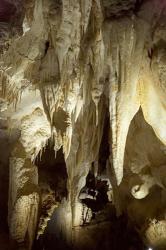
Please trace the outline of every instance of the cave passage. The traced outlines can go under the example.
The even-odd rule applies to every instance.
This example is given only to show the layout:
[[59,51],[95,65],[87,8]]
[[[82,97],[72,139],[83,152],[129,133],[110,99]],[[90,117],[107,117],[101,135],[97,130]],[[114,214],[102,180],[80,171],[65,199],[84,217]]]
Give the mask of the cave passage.
[[49,186],[51,190],[55,191],[55,200],[59,202],[63,199],[61,198],[67,197],[67,186],[66,188],[67,182],[67,174],[66,165],[62,148],[55,154],[55,151],[52,145],[49,143],[43,151],[41,157],[37,156],[35,164],[36,165],[38,166],[39,181],[39,185],[41,192],[42,192],[45,187],[45,186]]
[[40,191],[41,197],[41,203],[40,218],[39,227],[42,227],[44,225],[45,229],[36,241],[34,246],[34,250],[44,250],[42,249],[49,250],[53,249],[56,244],[56,249],[61,249],[61,244],[64,248],[63,240],[61,240],[57,237],[56,226],[58,206],[62,203],[61,202],[67,198],[67,173],[65,161],[63,152],[62,147],[56,154],[53,147],[50,142],[42,153],[41,157],[37,156],[35,164],[38,166],[39,184]]
[[[111,153],[110,151],[109,138],[111,141],[110,128],[110,119],[109,112],[108,108],[105,117],[103,132],[98,158],[98,168],[97,173],[94,165],[95,163],[93,162],[90,170],[87,176],[85,185],[82,189],[79,195],[79,199],[83,206],[84,210],[84,214],[82,214],[82,219],[81,230],[78,234],[78,241],[77,246],[79,250],[89,249],[94,250],[102,249],[105,250],[143,250],[147,249],[144,245],[139,235],[130,219],[125,211],[120,217],[116,217],[116,210],[112,200],[108,198],[109,191],[112,192],[112,188],[107,171],[107,162]],[[87,243],[88,244],[84,243],[86,238]],[[76,231],[77,234],[77,228]]]

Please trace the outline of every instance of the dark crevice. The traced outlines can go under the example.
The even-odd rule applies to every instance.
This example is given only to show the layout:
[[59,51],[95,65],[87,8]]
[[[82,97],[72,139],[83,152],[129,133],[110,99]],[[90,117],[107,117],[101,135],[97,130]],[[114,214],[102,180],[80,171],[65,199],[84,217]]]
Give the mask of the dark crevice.
[[133,12],[136,14],[139,12],[143,2],[143,0],[136,0],[136,1]]
[[150,48],[148,51],[148,56],[150,59],[151,61],[153,56],[154,51],[153,48]]
[[50,225],[54,224],[54,213],[50,216],[49,212],[52,207],[55,211],[54,205],[56,207],[60,205],[63,199],[66,199],[68,194],[67,191],[67,178],[68,178],[64,156],[62,148],[55,155],[55,151],[52,144],[49,143],[43,152],[40,159],[39,155],[36,159],[35,164],[38,166],[39,184],[41,200],[40,215],[39,226],[37,227],[41,228],[42,223],[45,219],[50,218],[50,220],[47,224],[45,230],[41,236],[34,242],[34,250],[50,249],[49,246],[59,244],[56,241],[55,232],[50,231]]
[[45,48],[44,57],[46,55],[48,50],[50,46],[50,42],[48,41],[47,40],[45,44]]
[[61,201],[63,197],[67,197],[67,174],[66,165],[62,148],[55,154],[55,151],[53,147],[50,143],[46,147],[41,156],[41,158],[38,156],[36,159],[35,163],[38,167],[39,181],[39,185],[41,189],[41,193],[42,191],[42,186],[43,184],[47,184],[49,185],[51,189],[55,191],[55,198],[57,201]]
[[99,165],[98,174],[100,175],[104,172],[106,171],[106,164],[110,154],[109,138],[110,130],[110,122],[109,109],[107,106],[107,109],[105,117],[103,132],[102,138],[99,151],[99,160],[98,158]]

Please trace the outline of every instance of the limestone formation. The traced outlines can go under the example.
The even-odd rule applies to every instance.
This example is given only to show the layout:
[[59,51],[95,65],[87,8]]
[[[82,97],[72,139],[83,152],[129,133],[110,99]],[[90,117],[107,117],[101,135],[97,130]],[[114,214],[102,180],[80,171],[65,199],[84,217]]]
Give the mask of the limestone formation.
[[[166,207],[165,203],[166,195],[166,16],[166,2],[162,0],[32,0],[17,1],[13,0],[3,0],[0,4],[0,113],[0,137],[3,144],[3,137],[8,138],[8,149],[2,148],[1,172],[8,164],[9,168],[8,223],[10,237],[17,242],[20,249],[31,249],[35,243],[49,227],[49,220],[55,219],[57,236],[61,232],[65,242],[78,246],[79,233],[87,234],[86,229],[82,231],[77,229],[81,224],[83,206],[80,202],[79,196],[82,188],[86,186],[88,173],[92,171],[97,181],[97,177],[103,181],[110,182],[108,191],[110,204],[112,200],[118,216],[125,212],[146,245],[166,249],[165,233],[166,227]],[[48,144],[54,152],[54,159],[62,149],[65,158],[53,163],[50,153],[46,153],[44,166],[50,165],[45,170],[41,168],[44,152],[49,152]],[[61,166],[62,171],[61,176],[54,172],[52,165]],[[93,222],[91,213],[88,223]],[[39,166],[36,159],[41,159]]]

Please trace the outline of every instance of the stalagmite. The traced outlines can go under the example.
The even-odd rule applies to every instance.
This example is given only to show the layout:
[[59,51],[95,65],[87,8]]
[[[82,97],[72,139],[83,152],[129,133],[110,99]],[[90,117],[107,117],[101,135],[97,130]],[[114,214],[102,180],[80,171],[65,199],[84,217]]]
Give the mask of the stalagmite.
[[31,249],[35,236],[36,229],[37,225],[38,216],[39,196],[38,189],[37,184],[38,186],[38,180],[37,169],[26,156],[26,154],[24,149],[20,142],[18,142],[15,147],[13,151],[12,156],[10,160],[10,173],[9,196],[9,210],[8,219],[10,227],[10,233],[12,238],[16,240],[20,244],[28,244],[26,249]]

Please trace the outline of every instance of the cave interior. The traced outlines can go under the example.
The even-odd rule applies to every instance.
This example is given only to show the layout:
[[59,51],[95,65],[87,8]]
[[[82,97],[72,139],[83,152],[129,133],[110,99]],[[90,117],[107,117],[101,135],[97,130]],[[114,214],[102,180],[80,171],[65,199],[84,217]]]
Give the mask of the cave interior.
[[0,249],[5,250],[142,250],[166,250],[166,0],[0,0],[0,195]]

